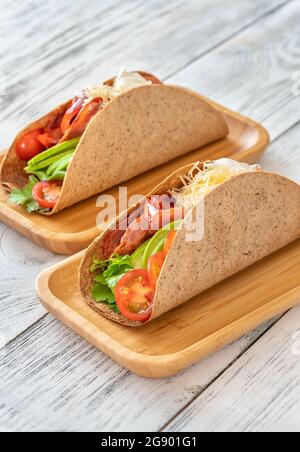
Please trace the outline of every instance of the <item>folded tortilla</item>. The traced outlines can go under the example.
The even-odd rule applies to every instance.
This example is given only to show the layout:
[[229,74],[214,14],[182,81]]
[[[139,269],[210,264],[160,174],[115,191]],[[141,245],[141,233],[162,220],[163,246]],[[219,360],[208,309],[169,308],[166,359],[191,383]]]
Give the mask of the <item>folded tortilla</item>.
[[[166,85],[148,85],[135,88],[122,94],[107,105],[91,120],[80,140],[68,169],[64,180],[60,197],[54,209],[45,215],[52,215],[76,203],[132,178],[142,173],[216,140],[223,138],[228,134],[228,127],[222,115],[199,95],[181,87]],[[66,109],[68,102],[28,126],[17,135],[3,162],[0,173],[0,181],[8,190],[25,187],[29,177],[23,171],[26,164],[17,157],[15,149],[18,139],[26,132],[44,127],[50,119]]]
[[[150,321],[192,298],[209,288],[287,245],[300,237],[300,186],[287,178],[275,174],[257,171],[237,175],[215,188],[203,198],[204,216],[204,237],[199,241],[186,241],[186,226],[190,216],[194,218],[199,205],[194,207],[185,219],[181,228],[178,232],[162,269],[157,285]],[[84,300],[93,308],[109,319],[128,326],[137,326],[142,324],[128,321],[125,317],[110,310],[105,304],[95,302],[91,295],[94,280],[90,270],[93,258],[106,259],[107,242],[114,241],[116,246],[121,242],[115,227],[124,218],[123,214],[119,219],[90,246],[84,255],[79,272],[80,289]],[[177,171],[168,178],[148,196],[163,194],[174,188],[182,188],[182,176],[187,175],[193,166],[192,164]],[[139,206],[135,206],[124,215],[129,215]]]

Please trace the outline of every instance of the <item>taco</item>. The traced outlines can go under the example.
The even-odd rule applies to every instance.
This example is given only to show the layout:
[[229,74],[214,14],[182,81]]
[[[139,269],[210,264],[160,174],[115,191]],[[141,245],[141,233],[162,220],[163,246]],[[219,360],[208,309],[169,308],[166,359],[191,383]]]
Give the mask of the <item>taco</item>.
[[[226,159],[210,162],[198,163],[180,169],[168,178],[138,205],[119,217],[86,251],[79,270],[79,279],[82,296],[87,303],[101,314],[119,323],[130,326],[138,326],[152,320],[283,247],[300,237],[300,186],[284,177],[262,171],[258,165],[250,165]],[[190,235],[194,224],[199,228],[200,234]]]
[[135,72],[131,73],[122,71],[116,78],[86,89],[75,97],[28,126],[18,134],[4,159],[0,173],[0,180],[3,186],[10,191],[10,202],[21,205],[29,212],[52,215],[78,202],[186,153],[228,135],[228,128],[221,114],[203,100],[200,96],[180,87],[163,85],[154,75],[143,72]]

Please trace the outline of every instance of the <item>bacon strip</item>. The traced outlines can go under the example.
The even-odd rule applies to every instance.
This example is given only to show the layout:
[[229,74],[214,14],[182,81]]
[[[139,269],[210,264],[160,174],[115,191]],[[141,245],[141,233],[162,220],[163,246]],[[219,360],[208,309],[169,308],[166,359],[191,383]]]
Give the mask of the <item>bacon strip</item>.
[[172,208],[172,209],[156,211],[153,216],[149,216],[149,208],[147,216],[145,213],[131,223],[122,237],[120,245],[114,250],[114,254],[118,254],[122,256],[126,255],[130,255],[140,247],[144,242],[150,238],[159,230],[165,226],[173,222],[184,218],[184,208]]
[[130,255],[141,245],[149,238],[153,235],[151,231],[149,231],[149,219],[142,215],[130,224],[122,237],[120,245],[114,250],[114,254],[117,254],[122,256],[126,255]]
[[106,260],[110,258],[114,253],[115,248],[117,247],[121,240],[123,235],[124,235],[124,231],[116,230],[109,230],[106,234],[101,246],[101,255],[102,259]]

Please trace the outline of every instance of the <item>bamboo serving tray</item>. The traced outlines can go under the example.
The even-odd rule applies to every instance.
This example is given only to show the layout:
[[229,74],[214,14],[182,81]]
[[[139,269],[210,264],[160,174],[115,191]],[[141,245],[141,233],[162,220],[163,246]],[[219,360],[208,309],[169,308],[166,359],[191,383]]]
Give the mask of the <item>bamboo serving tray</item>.
[[[91,242],[100,234],[102,228],[96,226],[96,218],[100,211],[95,204],[99,195],[81,202],[51,217],[47,217],[35,214],[29,214],[21,207],[10,205],[7,200],[7,194],[4,189],[0,187],[0,220],[37,244],[55,253],[66,255],[74,254],[88,247]],[[206,99],[216,108],[223,113],[230,129],[230,133],[228,137],[185,155],[120,185],[127,186],[129,197],[135,194],[146,195],[166,177],[179,168],[199,160],[216,159],[223,157],[229,157],[234,159],[251,163],[257,162],[269,143],[269,136],[266,130],[259,124],[239,114]],[[104,192],[108,195],[112,195],[118,201],[118,186]],[[0,166],[4,157],[0,155]]]
[[103,317],[86,304],[81,296],[78,285],[78,269],[83,252],[78,254],[42,273],[36,281],[37,292],[45,308],[57,318],[93,345],[133,372],[145,377],[158,378],[170,376],[177,373],[244,335],[266,321],[288,310],[300,302],[300,239],[285,248],[223,282],[150,323],[138,328],[131,328],[117,324]]

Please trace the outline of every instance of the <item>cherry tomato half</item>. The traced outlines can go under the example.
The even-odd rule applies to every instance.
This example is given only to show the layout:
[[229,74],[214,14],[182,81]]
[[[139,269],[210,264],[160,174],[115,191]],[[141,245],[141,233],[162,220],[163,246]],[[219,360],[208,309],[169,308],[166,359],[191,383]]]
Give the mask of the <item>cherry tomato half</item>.
[[16,145],[16,153],[18,157],[22,160],[27,162],[46,149],[38,139],[39,135],[43,134],[43,129],[37,129],[32,131],[28,132],[21,136]]
[[169,232],[167,238],[165,242],[164,249],[164,256],[167,257],[170,250],[174,241],[175,237],[177,233],[177,231],[175,230]]
[[38,203],[40,207],[47,209],[53,209],[55,206],[59,198],[61,190],[61,182],[55,181],[45,182],[47,181],[43,181],[36,184],[33,188],[32,192],[34,200]]
[[54,146],[59,142],[63,135],[60,129],[60,128],[53,130],[46,133],[44,133],[38,136],[38,141],[43,144],[43,146],[47,149],[48,149]]
[[120,311],[127,320],[145,322],[151,317],[152,305],[154,297],[154,291],[150,284],[148,273],[146,270],[133,270],[126,273],[116,286],[115,291],[116,302]]
[[165,256],[163,252],[160,252],[156,254],[152,256],[151,256],[148,262],[148,270],[149,278],[151,286],[155,289],[157,284],[158,279],[160,275],[165,259]]

